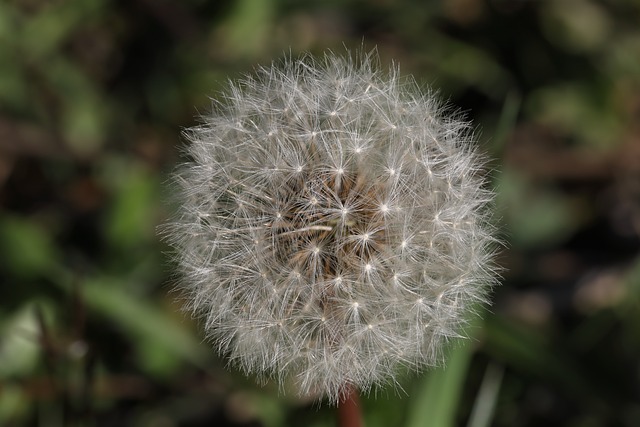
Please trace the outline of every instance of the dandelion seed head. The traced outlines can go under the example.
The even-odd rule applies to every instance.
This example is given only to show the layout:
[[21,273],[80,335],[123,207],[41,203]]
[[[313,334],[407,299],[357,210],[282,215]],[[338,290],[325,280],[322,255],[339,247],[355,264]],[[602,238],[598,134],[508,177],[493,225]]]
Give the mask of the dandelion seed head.
[[444,107],[432,93],[421,90],[412,79],[400,79],[398,70],[380,71],[375,52],[352,58],[329,53],[318,61],[308,56],[257,69],[256,74],[231,85],[222,102],[195,127],[186,131],[188,161],[174,174],[181,203],[174,220],[164,227],[164,237],[174,248],[189,309],[206,319],[205,331],[221,354],[246,373],[292,386],[302,395],[324,396],[334,404],[349,385],[366,391],[395,382],[399,371],[406,369],[420,370],[438,364],[444,343],[459,334],[474,304],[484,301],[494,280],[492,228],[489,224],[492,193],[486,188],[469,124]]

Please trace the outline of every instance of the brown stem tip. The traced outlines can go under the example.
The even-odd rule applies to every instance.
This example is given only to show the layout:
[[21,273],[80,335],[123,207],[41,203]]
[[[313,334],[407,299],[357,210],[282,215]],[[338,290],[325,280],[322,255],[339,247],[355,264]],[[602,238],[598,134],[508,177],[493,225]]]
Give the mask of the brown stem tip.
[[338,404],[338,427],[363,427],[363,424],[358,390],[353,386],[349,384],[344,392]]

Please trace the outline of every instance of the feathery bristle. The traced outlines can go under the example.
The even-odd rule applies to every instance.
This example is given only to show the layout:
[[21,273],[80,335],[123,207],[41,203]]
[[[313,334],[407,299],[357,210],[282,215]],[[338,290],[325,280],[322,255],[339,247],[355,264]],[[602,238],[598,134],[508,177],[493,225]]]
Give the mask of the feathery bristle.
[[412,79],[400,81],[397,68],[383,74],[376,66],[375,52],[355,60],[328,53],[321,62],[306,57],[259,69],[255,75],[230,86],[221,104],[196,127],[187,131],[189,160],[175,175],[181,194],[181,210],[165,230],[166,239],[174,246],[182,275],[182,288],[189,293],[189,308],[204,317],[206,331],[221,353],[246,373],[293,383],[301,394],[325,395],[334,404],[349,385],[366,391],[375,386],[393,382],[400,366],[417,370],[440,363],[443,342],[458,336],[472,306],[483,299],[494,280],[492,227],[488,223],[493,194],[483,187],[482,163],[474,148],[469,124],[449,115],[432,93],[423,93]]

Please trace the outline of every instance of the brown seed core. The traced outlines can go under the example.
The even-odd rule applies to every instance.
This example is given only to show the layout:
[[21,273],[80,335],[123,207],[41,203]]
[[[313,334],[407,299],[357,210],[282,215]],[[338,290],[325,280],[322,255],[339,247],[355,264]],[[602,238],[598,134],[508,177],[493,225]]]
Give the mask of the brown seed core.
[[311,170],[288,179],[275,196],[280,208],[268,228],[268,232],[274,257],[281,263],[288,265],[314,287],[310,303],[322,309],[327,318],[336,316],[327,305],[334,293],[333,288],[337,278],[346,273],[353,277],[373,267],[376,257],[381,251],[386,238],[384,219],[379,206],[384,185],[365,178],[362,174],[350,173],[330,173]]

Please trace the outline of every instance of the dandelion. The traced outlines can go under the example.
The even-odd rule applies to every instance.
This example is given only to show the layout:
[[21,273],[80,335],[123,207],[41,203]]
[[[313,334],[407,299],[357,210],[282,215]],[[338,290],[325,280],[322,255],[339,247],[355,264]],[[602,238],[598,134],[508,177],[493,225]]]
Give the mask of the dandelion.
[[165,229],[165,238],[174,248],[190,310],[203,317],[205,331],[220,353],[245,373],[295,388],[301,395],[322,396],[336,404],[353,388],[364,391],[395,382],[400,369],[420,370],[441,363],[443,344],[459,334],[473,306],[484,300],[494,277],[488,207],[494,195],[486,187],[469,124],[449,112],[430,92],[423,92],[413,80],[399,78],[397,67],[382,73],[374,52],[354,59],[329,53],[319,61],[307,56],[256,70],[256,74],[231,85],[202,124],[187,131],[189,161],[174,176],[182,199],[179,213]]

